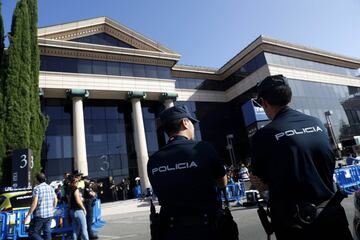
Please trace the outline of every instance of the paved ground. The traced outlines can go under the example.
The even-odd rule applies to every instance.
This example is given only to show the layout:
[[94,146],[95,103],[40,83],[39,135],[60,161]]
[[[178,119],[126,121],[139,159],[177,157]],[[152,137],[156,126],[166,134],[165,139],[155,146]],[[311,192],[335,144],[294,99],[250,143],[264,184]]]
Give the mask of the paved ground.
[[[125,201],[121,201],[113,203],[109,203],[103,204],[102,211],[103,218],[107,223],[101,230],[99,233],[100,239],[108,240],[113,239],[137,240],[150,239],[149,228],[149,204],[146,202],[141,202],[137,200],[129,200]],[[263,240],[267,238],[262,228],[256,212],[256,208],[232,207],[231,209],[235,220],[238,224],[240,239]],[[351,196],[343,201],[343,205],[346,210],[348,218],[352,228],[352,221],[354,214],[353,196]]]

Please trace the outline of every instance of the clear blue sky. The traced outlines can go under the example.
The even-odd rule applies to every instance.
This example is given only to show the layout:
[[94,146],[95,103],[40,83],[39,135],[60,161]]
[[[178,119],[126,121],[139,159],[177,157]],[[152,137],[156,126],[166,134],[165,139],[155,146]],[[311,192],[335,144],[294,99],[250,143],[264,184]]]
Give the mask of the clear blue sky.
[[[102,16],[106,16],[152,39],[181,54],[180,64],[214,67],[220,67],[261,34],[289,42],[320,49],[360,59],[360,0],[354,0],[198,0],[183,0],[177,1],[163,0],[39,0],[39,27],[59,24],[72,21]],[[2,12],[5,24],[5,32],[10,31],[11,19],[16,0],[2,0]]]

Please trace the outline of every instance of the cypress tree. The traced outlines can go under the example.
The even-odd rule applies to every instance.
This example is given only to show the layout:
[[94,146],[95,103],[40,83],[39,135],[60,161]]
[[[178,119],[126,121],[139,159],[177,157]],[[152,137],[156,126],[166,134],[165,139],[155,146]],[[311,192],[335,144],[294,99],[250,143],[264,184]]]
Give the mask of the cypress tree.
[[[8,54],[6,76],[4,83],[4,100],[5,112],[4,135],[6,151],[8,158],[13,149],[28,148],[30,145],[30,122],[31,118],[30,103],[31,80],[32,76],[31,69],[31,50],[29,17],[27,1],[25,0],[17,1],[12,20],[11,32],[9,36],[10,44],[8,50]],[[2,183],[8,184],[10,179],[10,170],[9,166],[10,158],[4,161],[6,169],[3,169],[3,179]]]
[[39,87],[40,56],[37,37],[38,7],[37,0],[27,0],[29,11],[30,35],[31,57],[31,71],[30,94],[30,110],[31,114],[30,125],[30,147],[33,151],[34,157],[34,166],[32,170],[32,176],[41,170],[41,150],[42,144],[44,140],[45,132],[47,125],[47,119],[43,115],[40,108]]
[[2,165],[5,154],[5,148],[3,138],[3,124],[4,114],[3,95],[3,88],[4,70],[4,66],[5,62],[4,57],[4,51],[5,47],[4,42],[4,31],[3,18],[1,12],[1,7],[2,3],[0,0],[0,179],[2,178],[2,174],[3,170],[2,169]]

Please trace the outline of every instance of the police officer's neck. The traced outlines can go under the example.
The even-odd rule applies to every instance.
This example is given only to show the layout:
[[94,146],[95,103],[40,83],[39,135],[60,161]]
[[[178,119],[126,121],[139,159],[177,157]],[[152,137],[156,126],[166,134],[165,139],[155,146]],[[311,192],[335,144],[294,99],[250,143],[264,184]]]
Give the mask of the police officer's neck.
[[176,138],[177,137],[183,137],[187,139],[187,140],[191,140],[191,138],[187,135],[189,134],[183,133],[179,133],[175,134],[171,136],[170,136],[169,140],[172,140]]
[[284,112],[282,111],[288,108],[288,106],[287,105],[283,106],[281,106],[269,105],[267,111],[265,111],[267,115],[271,120],[275,119],[278,114],[282,112]]

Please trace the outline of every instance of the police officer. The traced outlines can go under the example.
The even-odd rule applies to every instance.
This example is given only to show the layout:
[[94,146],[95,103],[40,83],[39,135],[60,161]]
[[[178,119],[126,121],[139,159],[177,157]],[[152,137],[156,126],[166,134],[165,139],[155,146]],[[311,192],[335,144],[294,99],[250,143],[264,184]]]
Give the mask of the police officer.
[[[333,176],[335,164],[335,159],[326,130],[322,122],[316,118],[291,109],[288,105],[291,100],[292,93],[286,78],[280,75],[266,77],[258,86],[258,100],[267,115],[272,121],[265,127],[257,131],[252,140],[253,153],[251,182],[261,191],[269,189],[271,219],[277,239],[352,239],[345,213],[338,198],[333,197],[335,192],[333,182]],[[319,204],[327,205],[317,217],[314,211]]]
[[192,117],[186,106],[176,106],[165,110],[161,113],[160,118],[163,128],[169,137],[168,143],[157,152],[150,157],[147,167],[150,182],[161,206],[160,215],[161,222],[160,239],[170,239],[174,240],[179,239],[213,239],[212,227],[211,225],[212,219],[219,207],[215,186],[225,187],[227,182],[224,167],[215,150],[209,143],[194,141],[194,124],[199,121]]

